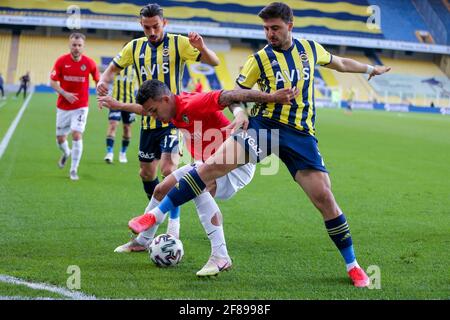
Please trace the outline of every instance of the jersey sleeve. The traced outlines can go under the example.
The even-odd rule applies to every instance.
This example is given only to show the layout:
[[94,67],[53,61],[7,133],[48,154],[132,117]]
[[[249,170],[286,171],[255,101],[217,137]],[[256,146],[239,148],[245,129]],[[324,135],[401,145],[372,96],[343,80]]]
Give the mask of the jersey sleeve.
[[332,59],[332,55],[320,44],[315,41],[313,41],[313,43],[315,47],[317,55],[317,59],[316,64],[321,65],[323,66],[328,64],[331,63]]
[[61,72],[61,67],[62,65],[61,58],[58,58],[55,63],[51,72],[50,76],[51,80],[55,81],[59,81],[60,80]]
[[133,41],[136,41],[134,40],[128,43],[117,55],[113,60],[113,63],[118,67],[122,69],[123,69],[132,64],[133,62]]
[[189,104],[188,108],[193,118],[207,118],[213,113],[217,111],[221,111],[226,107],[219,104],[219,100],[222,90],[216,90],[212,91],[203,93],[192,93]]
[[189,38],[182,36],[178,36],[178,43],[179,53],[182,59],[186,61],[199,61],[201,56],[200,51],[192,46],[189,42]]
[[246,62],[241,71],[237,79],[236,78],[236,82],[241,88],[250,89],[251,89],[260,77],[261,73],[259,66],[254,55],[251,55]]

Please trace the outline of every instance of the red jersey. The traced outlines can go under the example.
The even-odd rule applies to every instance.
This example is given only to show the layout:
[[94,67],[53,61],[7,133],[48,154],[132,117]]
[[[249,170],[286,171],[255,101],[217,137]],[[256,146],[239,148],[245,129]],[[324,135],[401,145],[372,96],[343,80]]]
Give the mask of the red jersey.
[[230,122],[221,111],[226,107],[219,104],[219,98],[222,91],[213,91],[206,93],[188,93],[184,92],[179,95],[175,96],[176,106],[176,116],[170,121],[178,128],[187,130],[182,131],[186,141],[188,149],[194,159],[204,161],[216,152],[216,151],[227,138],[227,133],[219,129],[228,125]]
[[61,95],[58,96],[57,107],[64,110],[72,110],[88,106],[89,92],[89,74],[93,76],[94,81],[98,82],[100,77],[96,63],[90,58],[82,54],[80,61],[74,61],[70,53],[61,56],[56,61],[51,74],[51,79],[55,81],[59,81],[62,89],[68,92],[75,94],[79,100],[71,104]]

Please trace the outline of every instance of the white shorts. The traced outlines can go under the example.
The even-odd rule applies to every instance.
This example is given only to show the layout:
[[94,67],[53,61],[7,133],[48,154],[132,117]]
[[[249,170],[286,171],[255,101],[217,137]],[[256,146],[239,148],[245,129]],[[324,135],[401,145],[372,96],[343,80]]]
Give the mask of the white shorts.
[[[233,170],[226,175],[217,179],[216,182],[216,193],[214,198],[223,200],[227,200],[231,198],[236,193],[250,183],[254,175],[255,171],[255,164],[248,163]],[[200,166],[203,162],[197,161],[195,163],[181,167],[176,170],[172,173],[178,182],[186,173],[187,173],[191,170]]]
[[88,107],[84,107],[73,110],[64,110],[57,108],[56,121],[56,135],[59,136],[68,135],[72,131],[76,131],[82,133],[84,132],[86,126],[88,111]]

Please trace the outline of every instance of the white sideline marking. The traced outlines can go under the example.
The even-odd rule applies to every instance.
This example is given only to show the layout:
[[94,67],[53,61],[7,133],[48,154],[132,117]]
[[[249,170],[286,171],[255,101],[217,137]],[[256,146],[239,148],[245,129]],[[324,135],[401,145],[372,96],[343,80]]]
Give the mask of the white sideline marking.
[[[43,290],[58,294],[63,296],[69,298],[77,300],[96,300],[96,296],[87,295],[81,292],[76,291],[72,291],[67,289],[44,283],[36,283],[28,282],[24,280],[14,277],[6,275],[0,275],[0,282],[16,285],[23,285],[35,290]],[[21,298],[19,295],[15,298]],[[29,299],[35,299],[33,298],[26,298]],[[0,299],[3,298],[5,297],[0,297]],[[15,297],[10,297],[13,298]]]
[[14,132],[24,112],[27,107],[30,100],[33,94],[33,90],[26,99],[21,108],[15,119],[14,119],[5,135],[0,144],[0,159],[1,159],[5,151]]

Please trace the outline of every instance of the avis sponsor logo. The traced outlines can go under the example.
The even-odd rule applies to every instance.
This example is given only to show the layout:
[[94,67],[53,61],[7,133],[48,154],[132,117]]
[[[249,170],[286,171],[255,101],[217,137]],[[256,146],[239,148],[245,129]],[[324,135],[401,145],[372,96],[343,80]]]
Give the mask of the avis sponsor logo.
[[146,153],[142,151],[139,151],[139,156],[140,158],[149,159],[153,159],[155,157],[154,153]]
[[262,151],[258,146],[255,139],[251,136],[248,133],[248,132],[243,131],[238,134],[238,136],[239,136],[249,145],[250,149],[252,149],[256,154],[257,155],[258,155],[263,152]]

